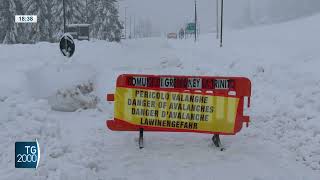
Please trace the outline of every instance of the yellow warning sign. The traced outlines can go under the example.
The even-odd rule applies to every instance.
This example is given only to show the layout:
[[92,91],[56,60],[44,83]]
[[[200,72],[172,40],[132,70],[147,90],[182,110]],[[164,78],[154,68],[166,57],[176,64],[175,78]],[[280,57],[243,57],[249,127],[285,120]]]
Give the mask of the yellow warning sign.
[[128,122],[135,125],[140,125],[161,128],[186,129],[186,130],[203,131],[227,133],[231,133],[234,132],[235,121],[236,117],[239,98],[233,97],[227,97],[174,92],[141,89],[123,88],[117,87],[115,95],[115,118]]

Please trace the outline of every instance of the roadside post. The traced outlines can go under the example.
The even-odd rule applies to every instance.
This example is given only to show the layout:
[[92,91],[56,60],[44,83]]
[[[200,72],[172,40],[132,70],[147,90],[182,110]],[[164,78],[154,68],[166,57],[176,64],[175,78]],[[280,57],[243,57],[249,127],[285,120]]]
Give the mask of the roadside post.
[[[224,149],[221,144],[219,135],[234,135],[242,129],[244,123],[248,126],[250,120],[249,116],[244,115],[244,106],[250,107],[251,87],[251,81],[243,77],[220,77],[198,76],[174,76],[166,75],[162,76],[154,75],[124,74],[117,78],[115,94],[107,94],[107,101],[114,101],[114,120],[107,120],[106,124],[108,128],[114,131],[139,131],[139,148],[143,148],[143,131],[149,131],[172,132],[187,132],[213,134],[212,140],[215,146]],[[247,97],[247,102],[244,101]]]
[[66,33],[61,37],[60,41],[59,46],[61,52],[63,56],[68,57],[72,57],[75,51],[75,45],[72,35],[71,35],[67,33]]
[[220,19],[221,17],[220,24],[221,22],[220,27],[220,47],[223,47],[223,23],[224,9],[224,0],[221,0],[221,9],[220,13],[221,11]]
[[194,19],[195,17],[194,25],[195,23],[194,34],[194,40],[196,43],[197,39],[197,28],[198,30],[197,23],[198,23],[197,20],[197,1],[195,0],[195,15]]

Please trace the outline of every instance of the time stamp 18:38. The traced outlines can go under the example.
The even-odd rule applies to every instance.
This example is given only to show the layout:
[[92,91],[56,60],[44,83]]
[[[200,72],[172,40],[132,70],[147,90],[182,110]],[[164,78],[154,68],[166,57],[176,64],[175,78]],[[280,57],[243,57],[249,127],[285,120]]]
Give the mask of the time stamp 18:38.
[[15,23],[37,23],[37,15],[15,15]]

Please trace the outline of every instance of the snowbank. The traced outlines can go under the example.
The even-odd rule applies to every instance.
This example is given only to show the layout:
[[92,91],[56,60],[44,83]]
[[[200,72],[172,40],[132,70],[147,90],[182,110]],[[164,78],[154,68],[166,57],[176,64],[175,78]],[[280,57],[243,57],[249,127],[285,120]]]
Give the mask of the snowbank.
[[62,111],[71,112],[81,108],[84,109],[91,108],[95,108],[98,101],[98,97],[94,93],[96,78],[96,73],[94,68],[88,65],[66,64],[61,65],[40,67],[27,72],[27,77],[29,89],[32,95],[36,98],[46,98],[53,109],[58,111]]
[[[1,89],[7,96],[0,101],[0,140],[2,148],[0,155],[0,176],[4,179],[48,179],[52,180],[65,179],[69,180],[82,179],[213,179],[266,180],[274,179],[309,180],[320,179],[320,134],[319,129],[320,105],[319,54],[320,28],[319,24],[320,16],[308,18],[293,22],[225,33],[225,45],[220,49],[214,34],[202,35],[196,44],[191,40],[174,40],[156,39],[130,40],[117,44],[102,41],[86,42],[77,42],[77,50],[71,61],[66,63],[55,44],[24,45],[21,51],[21,45],[5,46],[0,47],[1,67],[0,78],[9,82],[0,82]],[[75,92],[84,90],[77,85],[93,83],[93,94],[103,100],[105,93],[114,91],[116,77],[122,73],[179,74],[194,75],[217,75],[246,76],[252,80],[253,88],[252,106],[249,111],[252,121],[250,128],[245,128],[236,136],[222,137],[222,142],[227,149],[224,153],[216,150],[210,141],[210,135],[183,133],[145,133],[145,149],[141,150],[137,148],[137,132],[112,132],[106,129],[105,120],[113,118],[113,104],[102,100],[98,102],[99,108],[83,110],[68,113],[53,111],[49,97],[60,92]],[[38,137],[42,151],[42,157],[39,167],[36,171],[14,169],[14,142],[19,141],[29,141]],[[4,90],[7,83],[9,90]]]

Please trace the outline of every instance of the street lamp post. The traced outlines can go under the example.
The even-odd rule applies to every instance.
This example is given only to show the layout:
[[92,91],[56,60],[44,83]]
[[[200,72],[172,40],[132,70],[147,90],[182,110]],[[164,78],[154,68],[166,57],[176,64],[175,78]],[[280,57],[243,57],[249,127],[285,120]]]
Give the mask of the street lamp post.
[[129,39],[133,38],[132,37],[132,16],[130,16],[129,29],[130,29],[129,32]]
[[85,6],[86,10],[86,20],[85,20],[87,24],[88,22],[88,0],[86,0],[86,8]]
[[223,12],[224,6],[223,8],[224,2],[224,0],[221,0],[221,23],[220,27],[221,25],[220,38],[220,47],[224,46],[223,45]]
[[133,21],[133,34],[135,40],[136,38],[136,17],[134,14]]
[[195,0],[195,33],[194,31],[195,35],[195,43],[197,40],[197,1]]
[[216,0],[216,39],[219,39],[219,0]]
[[125,40],[127,37],[127,8],[129,7],[125,7],[125,25],[124,23],[125,29]]

